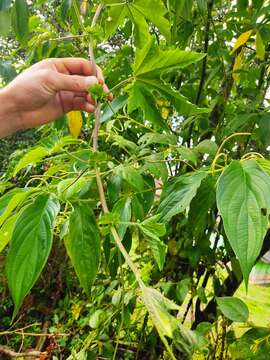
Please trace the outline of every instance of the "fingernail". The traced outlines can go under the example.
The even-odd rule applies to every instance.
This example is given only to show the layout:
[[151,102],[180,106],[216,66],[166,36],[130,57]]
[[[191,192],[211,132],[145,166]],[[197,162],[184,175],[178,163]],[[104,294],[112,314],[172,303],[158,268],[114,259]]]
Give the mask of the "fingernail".
[[86,76],[85,81],[87,88],[94,85],[95,84],[99,83],[98,82],[97,78],[93,76],[89,76],[91,77],[87,77]]

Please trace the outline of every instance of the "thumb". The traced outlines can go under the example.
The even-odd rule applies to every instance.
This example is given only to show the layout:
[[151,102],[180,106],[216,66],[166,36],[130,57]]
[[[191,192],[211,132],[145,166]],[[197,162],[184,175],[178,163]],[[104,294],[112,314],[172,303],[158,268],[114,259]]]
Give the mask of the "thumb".
[[57,91],[61,91],[82,92],[87,92],[89,88],[90,87],[96,84],[98,84],[98,79],[94,76],[87,76],[71,75],[67,75],[59,73],[54,77],[53,82],[54,90]]

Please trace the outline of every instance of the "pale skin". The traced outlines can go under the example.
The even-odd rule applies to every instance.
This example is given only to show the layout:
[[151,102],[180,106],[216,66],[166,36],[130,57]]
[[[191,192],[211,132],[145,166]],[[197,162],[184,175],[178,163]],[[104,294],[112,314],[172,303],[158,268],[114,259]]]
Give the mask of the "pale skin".
[[57,59],[48,59],[37,63],[23,72],[4,88],[0,90],[0,138],[9,135],[19,130],[27,129],[51,122],[64,114],[74,110],[78,110],[88,112],[94,112],[96,104],[91,98],[88,93],[88,89],[95,84],[101,83],[108,96],[108,100],[112,100],[112,95],[105,83],[101,69],[94,62],[81,58],[59,58]]

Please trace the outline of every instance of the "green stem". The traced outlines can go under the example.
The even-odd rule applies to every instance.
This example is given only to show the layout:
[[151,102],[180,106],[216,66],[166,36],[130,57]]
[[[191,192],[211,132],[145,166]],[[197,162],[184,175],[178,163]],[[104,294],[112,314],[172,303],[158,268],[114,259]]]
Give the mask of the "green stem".
[[132,81],[133,79],[134,81],[134,77],[132,77],[134,76],[130,77],[124,80],[117,84],[112,88],[109,90],[112,92],[116,91],[118,89],[124,85]]

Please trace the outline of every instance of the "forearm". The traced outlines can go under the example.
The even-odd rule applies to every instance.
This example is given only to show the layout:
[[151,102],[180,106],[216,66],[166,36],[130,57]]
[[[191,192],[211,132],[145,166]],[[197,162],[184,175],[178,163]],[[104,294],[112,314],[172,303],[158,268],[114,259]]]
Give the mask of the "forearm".
[[12,95],[9,94],[9,92],[8,88],[2,88],[4,89],[0,89],[0,138],[10,135],[18,130],[20,130],[20,121],[18,112],[16,108],[16,104],[14,104],[13,100]]

